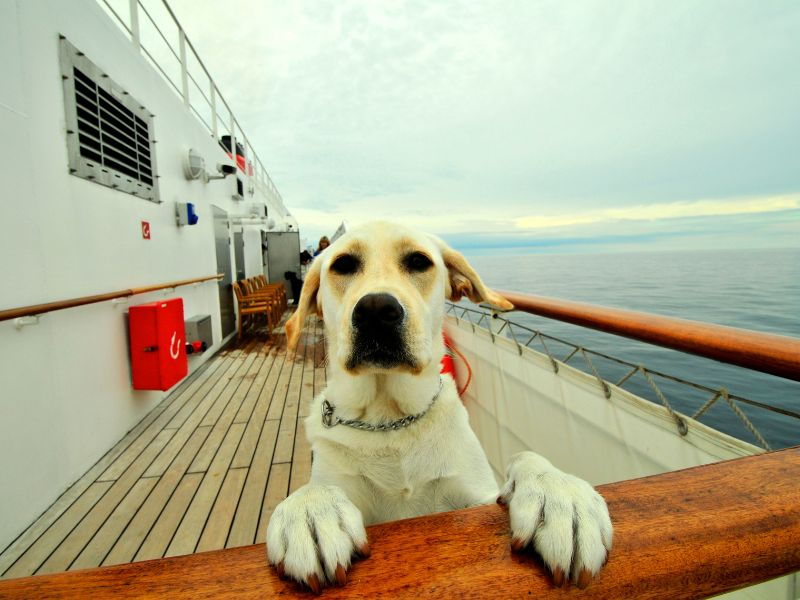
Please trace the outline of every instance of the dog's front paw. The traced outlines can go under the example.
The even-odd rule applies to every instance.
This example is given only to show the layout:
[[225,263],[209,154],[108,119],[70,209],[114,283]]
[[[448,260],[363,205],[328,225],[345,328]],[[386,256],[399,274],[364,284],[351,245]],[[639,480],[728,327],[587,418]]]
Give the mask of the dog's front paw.
[[552,572],[555,584],[562,587],[569,577],[581,588],[586,587],[603,566],[612,543],[612,526],[605,501],[587,482],[557,469],[545,459],[531,452],[525,452],[515,456],[508,466],[508,478],[497,501],[508,505],[509,510],[513,550],[518,551],[532,545]]
[[275,566],[280,576],[286,575],[309,586],[314,592],[319,593],[324,585],[331,583],[342,585],[346,582],[346,571],[350,565],[352,556],[356,552],[363,556],[370,555],[361,513],[339,487],[326,485],[308,484],[297,490],[279,504],[271,516],[267,530],[267,553],[269,562]]

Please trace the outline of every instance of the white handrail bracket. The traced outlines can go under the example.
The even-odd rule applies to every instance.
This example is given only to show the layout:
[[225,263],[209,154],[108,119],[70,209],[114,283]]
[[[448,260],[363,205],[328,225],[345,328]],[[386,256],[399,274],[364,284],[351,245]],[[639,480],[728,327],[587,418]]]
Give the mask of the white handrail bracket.
[[33,316],[25,316],[14,319],[14,325],[16,329],[21,330],[23,327],[28,326],[37,325],[39,322],[39,318],[38,314]]

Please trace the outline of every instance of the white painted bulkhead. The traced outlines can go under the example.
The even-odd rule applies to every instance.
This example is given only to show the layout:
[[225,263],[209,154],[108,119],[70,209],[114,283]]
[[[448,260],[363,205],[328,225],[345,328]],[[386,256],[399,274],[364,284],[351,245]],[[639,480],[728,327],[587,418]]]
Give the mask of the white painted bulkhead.
[[262,245],[261,236],[261,231],[251,226],[242,225],[245,253],[245,276],[249,278],[259,274],[265,274],[266,267],[261,250]]
[[[7,1],[0,4],[0,132],[0,178],[2,182],[2,234],[0,238],[0,310],[208,275],[217,273],[211,204],[235,216],[248,214],[247,203],[265,202],[271,215],[291,219],[258,191],[243,202],[231,199],[236,187],[235,177],[205,183],[184,178],[181,159],[190,146],[201,152],[209,171],[230,159],[163,79],[93,0]],[[6,546],[166,395],[132,390],[126,319],[129,305],[182,296],[186,315],[211,314],[215,347],[205,355],[190,357],[190,370],[196,369],[222,342],[217,285],[215,281],[132,297],[127,303],[105,302],[42,315],[38,324],[17,329],[12,320],[0,323],[0,550]],[[59,34],[63,35],[153,114],[161,204],[154,203],[68,174],[64,103],[59,65]],[[248,277],[263,271],[259,228],[246,225],[245,262]],[[201,220],[196,226],[178,227],[175,220],[175,202],[194,202]],[[140,221],[150,222],[152,240],[143,240]]]

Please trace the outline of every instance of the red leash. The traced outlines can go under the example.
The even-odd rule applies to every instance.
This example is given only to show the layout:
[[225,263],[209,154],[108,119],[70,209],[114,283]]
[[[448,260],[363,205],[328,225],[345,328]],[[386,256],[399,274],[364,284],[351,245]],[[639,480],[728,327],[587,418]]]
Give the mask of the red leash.
[[456,382],[456,372],[453,357],[457,356],[465,366],[467,370],[467,378],[463,387],[457,391],[459,396],[463,396],[470,384],[472,379],[472,370],[470,364],[463,355],[458,350],[446,334],[443,334],[446,352],[441,361],[441,374],[450,374]]

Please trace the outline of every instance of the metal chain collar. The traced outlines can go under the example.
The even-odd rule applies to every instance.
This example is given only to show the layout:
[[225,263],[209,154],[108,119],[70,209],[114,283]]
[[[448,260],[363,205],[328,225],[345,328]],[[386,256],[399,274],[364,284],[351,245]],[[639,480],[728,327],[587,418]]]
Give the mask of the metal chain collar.
[[383,431],[396,430],[407,427],[421,418],[429,411],[439,396],[443,386],[443,379],[440,375],[438,389],[427,408],[418,414],[408,415],[398,420],[373,424],[354,419],[344,419],[334,416],[336,407],[327,400],[323,400],[322,405],[322,423],[327,428],[331,428],[339,424],[361,430],[370,431]]

